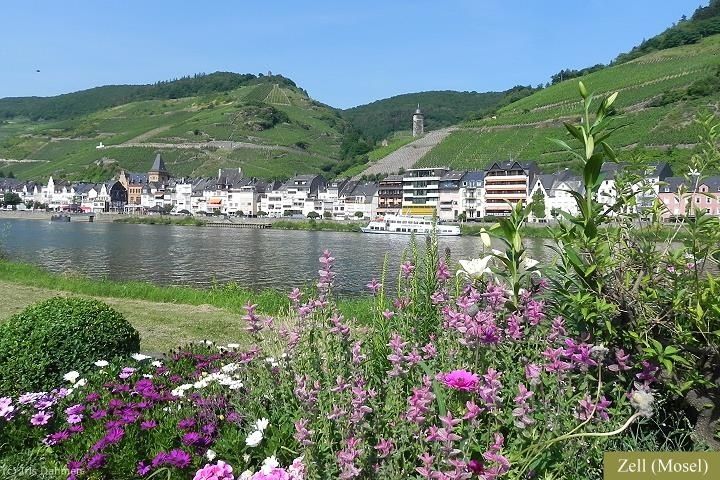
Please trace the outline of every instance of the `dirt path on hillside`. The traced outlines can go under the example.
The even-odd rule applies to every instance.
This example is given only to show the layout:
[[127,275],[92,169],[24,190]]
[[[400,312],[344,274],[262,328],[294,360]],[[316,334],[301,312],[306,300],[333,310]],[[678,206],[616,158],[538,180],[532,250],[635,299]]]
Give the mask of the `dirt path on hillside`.
[[122,145],[137,143],[141,143],[141,142],[167,130],[171,128],[170,124],[165,126],[162,126],[148,131],[133,138],[123,143]]
[[2,297],[0,304],[0,324],[12,315],[21,311],[30,304],[56,296],[93,298],[103,301],[124,314],[130,323],[141,333],[141,349],[146,352],[164,352],[189,342],[209,339],[221,343],[241,343],[245,336],[244,328],[245,323],[241,316],[210,305],[198,305],[159,303],[141,300],[85,296],[72,293],[28,286],[4,281],[0,281],[0,290]]

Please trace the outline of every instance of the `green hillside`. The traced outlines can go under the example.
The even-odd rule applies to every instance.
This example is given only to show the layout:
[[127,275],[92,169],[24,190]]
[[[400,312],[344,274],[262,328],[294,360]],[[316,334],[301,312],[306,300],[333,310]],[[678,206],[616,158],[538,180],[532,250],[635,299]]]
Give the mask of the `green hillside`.
[[675,165],[682,165],[694,151],[699,132],[692,119],[700,111],[718,111],[720,107],[720,34],[703,39],[699,43],[659,51],[570,80],[546,88],[498,110],[496,115],[463,123],[460,129],[449,136],[419,162],[421,166],[446,165],[456,168],[481,168],[493,161],[506,159],[535,160],[547,171],[572,165],[568,154],[558,149],[548,138],[564,138],[566,134],[562,121],[577,121],[580,115],[577,87],[578,80],[582,80],[588,88],[600,96],[616,91],[620,92],[617,102],[618,123],[628,125],[613,135],[613,143],[627,153],[635,152],[653,159],[668,161]]
[[[135,96],[154,97],[107,106],[123,97],[115,87],[107,87],[104,96],[97,89],[49,98],[0,99],[0,137],[0,170],[11,171],[19,178],[43,179],[50,175],[70,179],[104,180],[122,168],[143,171],[147,169],[155,151],[162,151],[169,169],[176,175],[213,175],[219,167],[242,167],[247,175],[269,178],[287,177],[296,173],[331,172],[341,158],[340,149],[348,124],[336,111],[309,98],[305,92],[283,77],[260,77],[231,74],[214,74],[197,79],[191,78],[149,86],[127,87],[135,89]],[[228,143],[211,143],[207,142],[243,142],[242,148],[229,148]],[[36,117],[39,102],[44,103],[42,119]],[[106,148],[97,149],[101,141]]]
[[426,130],[433,130],[453,125],[495,110],[501,105],[530,94],[535,90],[529,87],[518,86],[505,92],[488,92],[484,93],[448,91],[432,91],[406,94],[376,101],[372,103],[344,110],[342,115],[365,135],[375,141],[387,138],[393,133],[410,129],[412,115],[419,104],[425,116]]

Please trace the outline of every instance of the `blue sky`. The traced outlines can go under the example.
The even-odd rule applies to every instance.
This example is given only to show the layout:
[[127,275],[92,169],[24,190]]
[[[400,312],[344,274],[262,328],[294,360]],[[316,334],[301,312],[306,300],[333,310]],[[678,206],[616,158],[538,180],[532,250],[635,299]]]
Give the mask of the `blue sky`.
[[271,1],[213,0],[186,2],[178,0],[57,1],[3,0],[0,10],[0,96],[53,95],[106,84],[147,83],[199,72],[227,71],[254,73],[271,71],[290,77],[317,99],[341,109],[403,93],[430,90],[490,91],[506,89],[516,84],[542,84],[563,67],[578,68],[612,60],[618,54],[667,27],[708,0],[455,0]]

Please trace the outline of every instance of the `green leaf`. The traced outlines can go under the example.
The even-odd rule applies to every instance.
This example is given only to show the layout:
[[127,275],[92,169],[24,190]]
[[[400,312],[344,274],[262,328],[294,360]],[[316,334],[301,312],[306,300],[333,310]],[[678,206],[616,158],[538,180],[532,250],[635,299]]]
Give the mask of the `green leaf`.
[[579,128],[573,125],[568,123],[564,123],[565,128],[567,129],[570,134],[578,140],[582,142],[584,139],[583,135]]

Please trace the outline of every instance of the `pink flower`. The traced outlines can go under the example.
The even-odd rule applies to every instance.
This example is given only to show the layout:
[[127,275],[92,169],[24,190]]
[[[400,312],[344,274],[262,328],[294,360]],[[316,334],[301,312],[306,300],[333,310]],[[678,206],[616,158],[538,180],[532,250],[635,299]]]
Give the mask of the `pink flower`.
[[51,417],[52,417],[52,413],[48,413],[41,411],[32,416],[30,422],[32,425],[37,426],[46,425]]
[[454,371],[441,375],[441,382],[446,386],[453,389],[467,392],[475,390],[477,388],[479,380],[478,376],[466,370],[454,370]]
[[402,274],[405,279],[409,278],[412,274],[415,269],[415,267],[411,262],[407,261],[402,264],[401,265]]
[[371,292],[373,295],[377,294],[380,289],[382,286],[382,284],[378,282],[374,277],[366,286]]
[[260,471],[255,473],[251,478],[251,480],[290,480],[290,477],[285,469],[279,468],[275,468],[269,469],[266,471]]
[[193,480],[234,480],[233,470],[231,466],[222,461],[218,461],[215,465],[206,464],[202,469],[198,470]]

